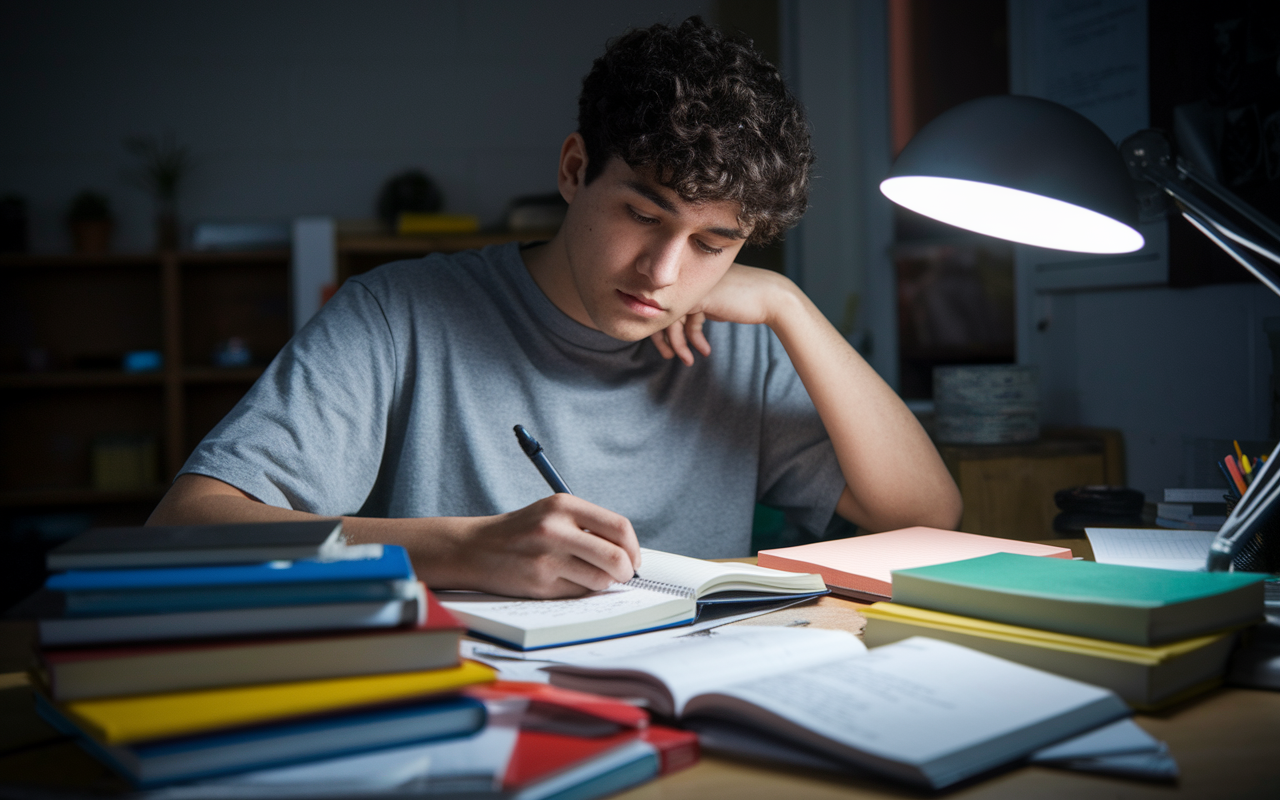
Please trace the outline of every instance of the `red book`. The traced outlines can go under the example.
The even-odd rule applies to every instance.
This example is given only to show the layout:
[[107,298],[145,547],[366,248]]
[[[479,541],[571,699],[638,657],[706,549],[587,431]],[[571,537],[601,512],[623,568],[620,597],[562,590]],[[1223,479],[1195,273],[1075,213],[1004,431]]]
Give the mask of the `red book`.
[[515,748],[503,779],[503,788],[507,791],[525,789],[533,785],[558,778],[568,786],[577,786],[589,780],[600,779],[611,772],[632,768],[628,783],[615,787],[614,791],[689,767],[698,761],[700,754],[696,733],[651,724],[645,729],[625,729],[618,733],[601,737],[578,737],[544,731],[521,729]]
[[134,694],[145,694],[222,687],[440,669],[459,665],[459,640],[465,628],[428,590],[426,616],[416,627],[347,631],[324,635],[279,636],[154,645],[45,650],[39,655],[41,674],[54,700],[65,701]]
[[504,699],[517,697],[529,700],[532,715],[527,714],[523,727],[529,727],[529,716],[537,718],[542,729],[550,729],[560,733],[573,733],[570,729],[563,726],[556,728],[553,718],[563,721],[567,726],[572,724],[569,713],[607,722],[619,727],[632,728],[643,728],[649,725],[649,714],[644,710],[614,698],[538,683],[526,682],[498,681],[487,685],[471,687],[465,692],[478,699]]

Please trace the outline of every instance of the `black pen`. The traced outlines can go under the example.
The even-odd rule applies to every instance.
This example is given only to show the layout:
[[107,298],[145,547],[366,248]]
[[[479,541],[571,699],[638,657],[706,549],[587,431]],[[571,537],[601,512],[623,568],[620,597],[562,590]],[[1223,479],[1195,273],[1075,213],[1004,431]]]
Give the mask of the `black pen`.
[[542,447],[527,431],[522,425],[515,425],[514,430],[517,440],[525,453],[550,487],[556,493],[573,494],[555,469],[548,460]]
[[[522,425],[516,424],[514,428],[515,435],[521,447],[550,487],[556,493],[573,494],[547,458],[543,449],[539,442],[530,435]],[[633,579],[639,577],[638,572],[633,575]]]

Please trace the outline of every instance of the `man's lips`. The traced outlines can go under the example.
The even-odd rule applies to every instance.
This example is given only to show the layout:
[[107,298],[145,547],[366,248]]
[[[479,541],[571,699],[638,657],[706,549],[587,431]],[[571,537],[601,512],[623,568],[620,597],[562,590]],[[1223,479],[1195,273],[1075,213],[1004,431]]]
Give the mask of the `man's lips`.
[[627,306],[634,312],[645,317],[653,318],[665,313],[665,309],[656,302],[639,296],[634,295],[618,290],[619,295]]

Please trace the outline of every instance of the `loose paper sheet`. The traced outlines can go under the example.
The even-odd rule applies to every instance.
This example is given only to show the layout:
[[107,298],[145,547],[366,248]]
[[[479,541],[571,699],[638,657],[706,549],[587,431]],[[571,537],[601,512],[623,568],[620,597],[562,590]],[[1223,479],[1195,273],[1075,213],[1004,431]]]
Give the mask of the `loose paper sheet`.
[[1097,562],[1185,571],[1204,571],[1210,546],[1217,532],[1174,529],[1145,529],[1087,528],[1086,532]]

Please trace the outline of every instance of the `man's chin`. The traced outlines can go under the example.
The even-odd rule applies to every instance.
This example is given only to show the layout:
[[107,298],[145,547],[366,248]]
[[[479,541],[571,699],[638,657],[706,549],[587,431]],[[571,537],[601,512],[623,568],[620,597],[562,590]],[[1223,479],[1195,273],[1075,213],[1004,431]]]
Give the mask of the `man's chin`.
[[670,322],[644,322],[632,320],[612,320],[604,324],[597,323],[597,328],[611,337],[622,341],[633,342],[639,342],[663,330],[671,324]]

